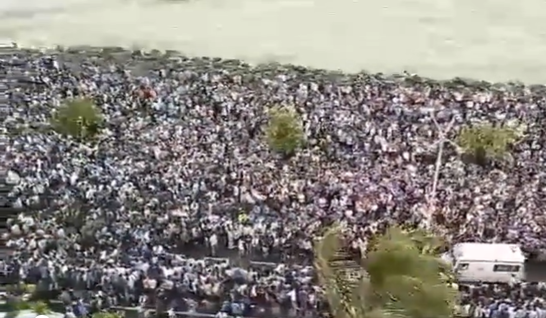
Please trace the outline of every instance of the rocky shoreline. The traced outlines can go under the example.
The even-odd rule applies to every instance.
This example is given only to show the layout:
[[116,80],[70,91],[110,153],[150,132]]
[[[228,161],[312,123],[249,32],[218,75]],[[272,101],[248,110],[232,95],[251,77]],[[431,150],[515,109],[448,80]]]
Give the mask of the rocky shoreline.
[[390,84],[398,84],[403,86],[422,85],[438,85],[450,89],[489,90],[501,92],[509,91],[514,92],[525,89],[538,94],[546,92],[546,85],[529,83],[525,84],[519,81],[503,82],[492,82],[475,79],[456,77],[446,80],[437,80],[430,78],[422,77],[417,74],[401,73],[390,74],[361,72],[352,73],[308,67],[297,65],[273,62],[256,64],[250,64],[242,60],[216,57],[189,57],[176,50],[149,50],[131,49],[120,47],[104,47],[84,46],[45,48],[20,48],[16,47],[0,47],[0,59],[9,59],[15,56],[32,58],[55,57],[60,62],[76,67],[75,63],[79,63],[86,60],[113,64],[120,63],[129,70],[135,72],[135,76],[140,76],[164,66],[172,66],[187,67],[187,70],[197,70],[201,71],[218,69],[219,66],[238,72],[247,72],[251,74],[274,75],[292,71],[299,74],[301,79],[316,80],[338,80],[349,83],[361,80],[372,79]]

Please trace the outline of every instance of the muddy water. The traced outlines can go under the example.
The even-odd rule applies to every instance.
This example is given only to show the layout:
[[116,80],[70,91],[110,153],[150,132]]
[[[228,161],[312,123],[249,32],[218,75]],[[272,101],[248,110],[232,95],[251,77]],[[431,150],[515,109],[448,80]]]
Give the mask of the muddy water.
[[3,0],[0,4],[0,38],[10,38],[24,45],[40,46],[89,44],[168,49],[176,49],[191,55],[208,55],[248,59],[253,62],[274,60],[319,67],[355,71],[362,69],[385,72],[401,72],[405,70],[439,78],[459,76],[493,80],[516,80],[546,83],[546,2],[539,0],[527,0],[523,3],[505,0],[391,0],[373,1],[351,0],[59,0]]

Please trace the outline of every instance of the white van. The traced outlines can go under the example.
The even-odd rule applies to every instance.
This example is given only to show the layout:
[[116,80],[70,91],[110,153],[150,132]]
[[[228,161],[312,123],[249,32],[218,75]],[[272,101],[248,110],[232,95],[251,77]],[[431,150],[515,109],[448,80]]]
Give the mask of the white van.
[[8,49],[16,48],[18,47],[16,43],[8,39],[0,38],[0,49]]
[[452,265],[457,281],[462,282],[503,282],[505,283],[524,280],[524,267],[525,257],[519,245],[511,244],[485,243],[459,243],[454,246],[450,253],[444,255],[443,259]]

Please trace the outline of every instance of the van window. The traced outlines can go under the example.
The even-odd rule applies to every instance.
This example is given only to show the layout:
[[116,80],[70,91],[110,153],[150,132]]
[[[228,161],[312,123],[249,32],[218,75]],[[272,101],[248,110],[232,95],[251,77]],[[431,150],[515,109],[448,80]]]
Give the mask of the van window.
[[519,272],[520,270],[520,266],[516,265],[498,264],[493,266],[493,271],[498,272]]

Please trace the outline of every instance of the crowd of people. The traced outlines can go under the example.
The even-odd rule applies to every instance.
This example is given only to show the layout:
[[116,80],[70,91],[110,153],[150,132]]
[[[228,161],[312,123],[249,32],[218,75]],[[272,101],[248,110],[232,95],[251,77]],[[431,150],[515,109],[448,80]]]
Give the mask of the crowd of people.
[[[6,210],[18,213],[5,223],[9,231],[2,236],[11,253],[2,263],[5,282],[26,281],[41,290],[76,296],[95,306],[131,306],[169,311],[208,312],[239,316],[320,316],[329,310],[312,272],[313,239],[334,220],[344,223],[351,232],[353,248],[361,247],[369,235],[392,225],[436,227],[452,242],[472,241],[518,243],[531,255],[539,254],[546,246],[542,233],[546,220],[542,215],[546,192],[542,163],[546,160],[543,129],[546,87],[453,80],[440,83],[409,74],[395,76],[361,73],[350,74],[278,64],[252,66],[240,61],[201,57],[187,58],[176,54],[89,48],[45,51],[21,50],[0,54],[0,87],[6,94],[0,117],[8,142],[1,161],[5,168]],[[485,285],[461,287],[463,307],[475,317],[527,317],[543,317],[543,288],[539,283],[515,286]],[[524,127],[524,137],[510,149],[510,157],[483,165],[464,157],[452,143],[463,126],[481,121]],[[80,97],[93,98],[107,122],[99,138],[92,143],[83,143],[48,130],[49,115],[66,100]],[[286,157],[270,151],[262,130],[268,119],[268,108],[277,105],[292,105],[302,117],[306,143],[294,156]],[[441,144],[443,148],[440,164],[436,165]]]

